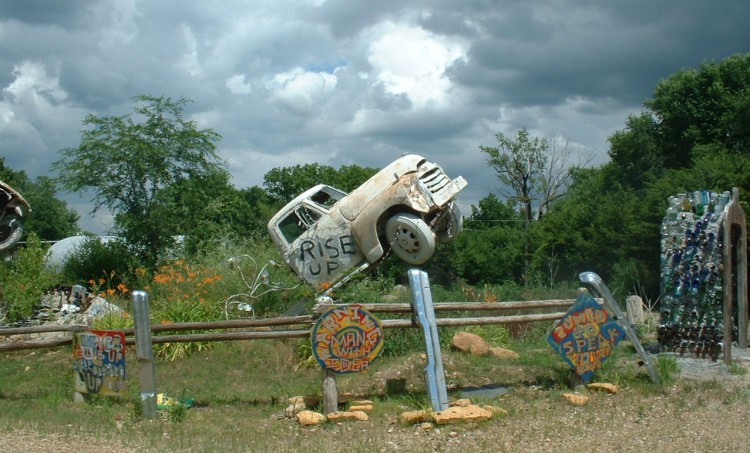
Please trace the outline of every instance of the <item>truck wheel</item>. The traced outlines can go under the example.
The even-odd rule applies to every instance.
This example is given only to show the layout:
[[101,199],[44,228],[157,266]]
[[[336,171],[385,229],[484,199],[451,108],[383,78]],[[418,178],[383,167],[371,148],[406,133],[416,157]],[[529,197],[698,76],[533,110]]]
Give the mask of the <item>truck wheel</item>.
[[416,265],[424,263],[433,255],[435,248],[435,240],[434,235],[427,224],[420,218],[414,214],[406,213],[400,213],[393,216],[386,222],[385,230],[389,244],[394,254],[400,259],[406,263]]
[[16,218],[12,216],[5,216],[0,222],[0,252],[4,252],[12,250],[15,245],[17,244],[21,237],[23,230],[21,222]]
[[463,230],[463,219],[457,204],[455,202],[451,202],[447,210],[442,216],[440,221],[435,227],[437,243],[443,244],[451,241]]

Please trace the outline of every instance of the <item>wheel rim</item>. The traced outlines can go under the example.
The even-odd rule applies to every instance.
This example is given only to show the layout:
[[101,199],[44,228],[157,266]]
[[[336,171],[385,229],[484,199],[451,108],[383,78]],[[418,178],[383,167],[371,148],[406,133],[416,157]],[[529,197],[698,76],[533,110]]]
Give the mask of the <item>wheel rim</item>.
[[413,254],[419,251],[420,243],[419,239],[412,228],[409,228],[405,225],[400,225],[397,229],[395,238],[395,242],[401,249],[410,254]]
[[390,218],[386,224],[386,232],[391,249],[398,258],[407,263],[417,265],[425,262],[432,257],[435,247],[435,242],[434,235],[427,224],[421,218],[409,213],[397,214]]

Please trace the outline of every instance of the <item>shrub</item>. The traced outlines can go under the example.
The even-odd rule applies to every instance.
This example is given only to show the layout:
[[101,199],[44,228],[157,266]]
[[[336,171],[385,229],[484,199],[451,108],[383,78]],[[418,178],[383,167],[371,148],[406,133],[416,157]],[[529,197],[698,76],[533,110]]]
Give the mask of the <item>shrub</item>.
[[59,277],[46,269],[45,264],[46,249],[34,233],[30,233],[27,238],[26,246],[19,250],[17,260],[3,263],[0,267],[0,286],[3,292],[3,300],[5,304],[6,318],[8,322],[14,322],[29,318],[33,313],[35,308],[41,301],[45,291],[59,282]]
[[128,278],[138,266],[136,259],[130,252],[127,245],[123,241],[115,240],[103,241],[95,236],[91,236],[71,253],[63,265],[62,274],[65,281],[72,284],[80,284],[88,287],[89,292],[98,294],[105,284],[105,289],[112,289],[126,283]]

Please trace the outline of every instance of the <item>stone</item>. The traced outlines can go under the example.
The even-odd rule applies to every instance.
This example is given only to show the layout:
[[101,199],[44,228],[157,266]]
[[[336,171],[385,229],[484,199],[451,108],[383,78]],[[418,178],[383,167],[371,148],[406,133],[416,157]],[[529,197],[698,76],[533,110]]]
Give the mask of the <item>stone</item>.
[[566,393],[562,395],[570,404],[578,406],[582,406],[588,403],[589,397],[587,396],[576,393]]
[[466,407],[471,405],[472,404],[470,399],[469,399],[463,398],[465,399],[460,399],[453,402],[448,405],[451,407]]
[[459,421],[480,421],[492,419],[492,412],[484,408],[477,405],[470,405],[463,407],[450,407],[445,410],[435,413],[433,417],[434,421],[438,425],[453,423]]
[[609,383],[591,383],[586,386],[587,389],[594,391],[603,391],[610,394],[616,394],[619,392],[619,388],[617,385]]
[[291,418],[297,414],[307,409],[306,405],[303,398],[295,399],[293,403],[289,404],[285,410],[284,413],[286,417]]
[[305,397],[301,396],[296,396],[288,398],[288,404],[294,405],[300,403],[300,402],[304,404],[305,400]]
[[484,405],[481,407],[489,411],[494,415],[506,416],[509,415],[508,411],[502,408],[492,405]]
[[426,410],[421,410],[417,411],[408,411],[401,414],[399,418],[401,422],[405,424],[412,425],[417,423],[421,423],[432,419],[431,413]]
[[490,347],[490,351],[492,355],[498,358],[505,359],[514,359],[519,357],[519,354],[516,352],[505,348],[499,347]]
[[322,414],[307,410],[299,412],[296,416],[298,423],[304,426],[314,426],[324,422],[327,418]]
[[333,422],[347,420],[362,421],[366,421],[370,418],[365,412],[361,411],[339,411],[328,414],[328,420]]
[[487,355],[490,351],[489,346],[486,341],[479,336],[468,332],[457,332],[452,339],[452,348],[462,352],[470,352],[472,355],[481,356]]
[[354,405],[350,406],[349,410],[351,411],[355,411],[370,412],[374,409],[373,405],[369,404],[371,405]]

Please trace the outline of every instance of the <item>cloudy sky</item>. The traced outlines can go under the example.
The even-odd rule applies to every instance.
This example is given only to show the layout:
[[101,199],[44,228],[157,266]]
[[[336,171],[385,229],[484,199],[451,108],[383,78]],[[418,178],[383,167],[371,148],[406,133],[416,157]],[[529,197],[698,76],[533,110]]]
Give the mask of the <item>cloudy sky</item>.
[[[459,1],[261,0],[1,0],[0,5],[0,154],[11,168],[25,171],[33,178],[47,174],[60,149],[78,146],[84,115],[120,115],[131,112],[133,97],[140,94],[192,99],[185,115],[224,136],[218,147],[238,188],[262,184],[262,176],[272,168],[315,162],[336,167],[353,164],[380,168],[404,153],[420,153],[441,164],[451,176],[462,175],[470,182],[460,198],[466,207],[497,189],[495,174],[487,166],[478,145],[495,145],[495,133],[513,134],[524,126],[537,136],[560,136],[576,149],[594,154],[596,163],[607,161],[608,137],[624,126],[627,115],[639,112],[658,81],[680,70],[750,51],[750,1],[647,0],[463,0]],[[81,227],[103,233],[111,222],[106,212],[90,218],[90,197],[59,194],[81,213]]]

